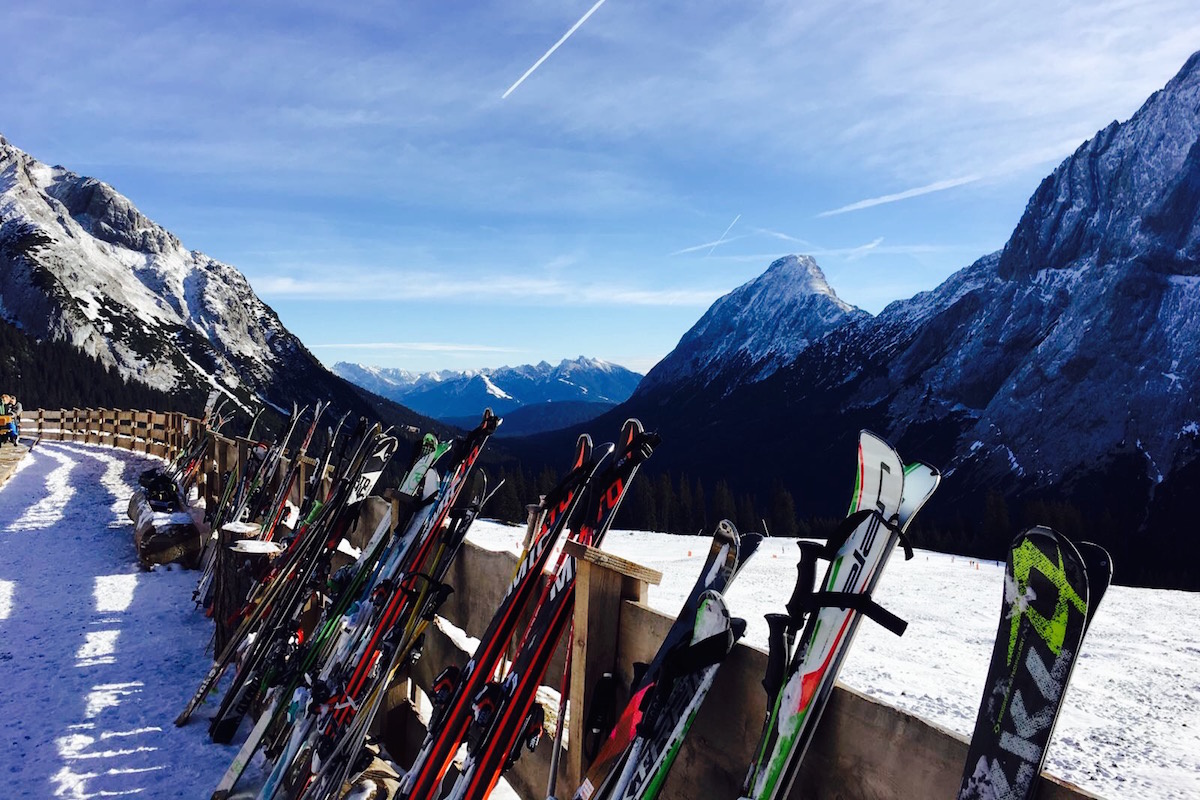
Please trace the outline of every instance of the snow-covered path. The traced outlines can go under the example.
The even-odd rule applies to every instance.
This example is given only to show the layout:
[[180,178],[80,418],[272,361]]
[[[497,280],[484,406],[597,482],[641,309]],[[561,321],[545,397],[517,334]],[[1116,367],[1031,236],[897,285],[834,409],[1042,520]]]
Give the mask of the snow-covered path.
[[232,757],[233,749],[209,743],[203,721],[178,730],[171,723],[212,661],[204,653],[212,625],[189,602],[197,574],[177,570],[141,571],[137,566],[126,509],[138,473],[155,462],[141,456],[110,448],[46,442],[37,447],[0,492],[0,721],[0,777],[7,797],[44,798],[140,797],[161,798],[206,796]]

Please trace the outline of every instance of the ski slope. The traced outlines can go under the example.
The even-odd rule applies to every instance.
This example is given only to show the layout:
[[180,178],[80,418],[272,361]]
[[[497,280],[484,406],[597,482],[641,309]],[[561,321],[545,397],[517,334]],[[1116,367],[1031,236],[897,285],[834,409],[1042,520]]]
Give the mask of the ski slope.
[[[9,797],[82,799],[103,797],[188,798],[208,796],[237,750],[208,741],[204,709],[190,725],[175,729],[172,722],[211,663],[205,651],[212,625],[190,603],[197,573],[174,569],[138,570],[125,508],[139,472],[156,461],[111,448],[43,442],[0,491],[0,720],[0,771]],[[1200,594],[1114,587],[1105,598],[1081,656],[1051,748],[1048,770],[1109,799],[1200,798],[1200,637],[1193,622],[1200,616]],[[972,728],[997,623],[1003,567],[920,551],[910,563],[896,556],[888,566],[876,598],[911,623],[900,639],[864,623],[841,676],[847,684],[964,735]],[[664,572],[664,583],[650,591],[651,604],[668,614],[677,612],[707,549],[707,538],[613,531],[604,549]],[[749,620],[749,642],[765,647],[764,612],[780,610],[795,580],[795,544],[788,540],[767,540],[727,596],[732,612]],[[494,549],[515,549],[523,529],[481,521],[472,528],[471,540]]]

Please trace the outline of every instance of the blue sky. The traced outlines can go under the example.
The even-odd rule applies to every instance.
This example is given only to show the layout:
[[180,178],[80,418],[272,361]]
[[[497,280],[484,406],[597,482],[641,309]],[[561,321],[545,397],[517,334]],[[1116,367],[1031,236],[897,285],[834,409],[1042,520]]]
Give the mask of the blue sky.
[[[812,253],[841,297],[869,311],[937,285],[955,270],[1004,244],[1038,182],[1077,146],[1113,119],[1125,120],[1200,47],[1200,5],[1193,0],[803,2],[576,0],[509,2],[253,2],[15,2],[0,9],[0,133],[36,158],[106,180],[191,247],[236,266],[318,357],[418,369],[496,366],[589,355],[644,371],[669,351],[714,299],[757,275],[780,254]],[[591,10],[591,15],[519,85],[513,85]]]

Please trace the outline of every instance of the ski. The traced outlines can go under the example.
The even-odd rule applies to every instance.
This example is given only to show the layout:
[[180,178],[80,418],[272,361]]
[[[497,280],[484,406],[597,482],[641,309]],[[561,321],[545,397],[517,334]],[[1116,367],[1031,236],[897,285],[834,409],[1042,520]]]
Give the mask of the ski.
[[652,705],[651,696],[660,682],[667,659],[674,653],[685,647],[692,634],[693,624],[702,597],[706,591],[724,592],[762,541],[760,534],[739,534],[730,522],[722,521],[715,532],[706,561],[695,584],[656,654],[640,678],[631,688],[631,695],[616,724],[591,763],[585,776],[573,796],[574,800],[588,800],[604,797],[618,777],[643,719],[643,710]]
[[[231,792],[254,754],[261,746],[269,731],[279,726],[285,714],[297,716],[305,713],[310,690],[301,686],[320,659],[332,649],[336,632],[350,606],[358,597],[363,586],[388,543],[388,530],[393,527],[400,528],[408,523],[406,518],[393,520],[390,507],[383,516],[376,530],[354,563],[345,569],[350,576],[324,613],[303,653],[297,654],[298,668],[292,669],[290,679],[274,689],[274,698],[261,715],[213,793],[213,800],[222,800]],[[420,500],[414,496],[432,466],[450,449],[451,443],[440,443],[430,434],[426,434],[419,445],[408,472],[401,483],[401,497],[410,507]],[[281,754],[276,763],[285,762]],[[263,792],[267,792],[269,787],[264,785]]]
[[1105,549],[1091,543],[1072,544],[1066,537],[1046,527],[1035,526],[1016,536],[1008,552],[999,628],[974,732],[970,743],[958,800],[1030,800],[1034,795],[1052,733],[1082,641],[1111,579],[1111,562]]
[[606,797],[628,800],[654,800],[660,792],[681,745],[711,687],[721,664],[744,633],[746,625],[744,620],[731,618],[721,593],[709,590],[701,595],[691,622],[691,636],[684,646],[673,650],[668,657],[668,667],[652,695],[618,781]]
[[280,601],[274,605],[243,658],[237,675],[210,724],[210,736],[215,743],[228,743],[232,739],[242,718],[267,677],[262,671],[270,657],[281,652],[294,631],[290,621],[298,616],[301,605],[311,595],[314,577],[323,576],[334,550],[357,521],[358,504],[368,495],[397,449],[398,442],[394,437],[386,435],[373,440],[360,467],[350,481],[350,490],[344,501],[335,505],[336,511],[325,525],[314,525],[315,530],[302,531],[293,542],[292,548],[299,566],[293,579],[284,585]]
[[[540,739],[542,708],[536,702],[536,693],[569,620],[574,604],[576,565],[574,557],[564,554],[552,582],[545,587],[511,668],[501,682],[487,684],[475,696],[472,711],[472,724],[467,734],[468,756],[461,775],[448,796],[454,800],[481,800],[489,794],[501,775],[518,758],[522,745],[532,750]],[[589,546],[600,545],[627,490],[640,465],[652,454],[659,441],[658,435],[644,432],[639,422],[631,419],[623,427],[619,455],[591,487],[583,518],[572,533],[572,539]]]
[[[937,487],[941,477],[935,469],[919,462],[906,468],[893,448],[873,433],[860,432],[855,488],[847,518],[824,544],[802,542],[797,584],[782,625],[776,624],[775,653],[769,653],[766,680],[769,712],[755,757],[743,785],[743,797],[752,800],[780,800],[790,792],[860,620],[864,614],[899,636],[906,624],[874,602],[871,595],[897,542],[904,545],[907,558],[912,556],[904,531]],[[818,590],[813,582],[817,557],[830,563]],[[801,633],[794,653],[789,653],[795,632]]]
[[427,735],[418,754],[402,780],[399,796],[405,798],[435,798],[444,777],[467,731],[473,697],[494,675],[516,630],[522,611],[542,583],[542,574],[553,549],[593,475],[616,447],[610,443],[593,449],[590,437],[584,434],[577,441],[572,467],[560,483],[543,498],[530,542],[519,562],[504,598],[481,638],[474,654],[461,669],[452,665],[443,670],[437,681],[431,698],[434,706]]
[[[317,518],[301,527],[288,550],[280,558],[272,574],[254,590],[255,601],[216,659],[189,702],[174,723],[178,726],[183,725],[216,685],[225,670],[241,652],[243,645],[251,634],[259,630],[273,630],[278,609],[288,590],[298,590],[304,582],[293,580],[294,576],[301,575],[319,551],[318,543],[323,543],[319,534],[325,524],[338,525],[338,539],[351,522],[350,516],[339,513],[344,509],[342,504],[332,501],[321,508]],[[350,476],[358,473],[362,466],[366,445],[377,438],[377,428],[364,437],[348,473],[339,479],[337,491],[343,497]]]

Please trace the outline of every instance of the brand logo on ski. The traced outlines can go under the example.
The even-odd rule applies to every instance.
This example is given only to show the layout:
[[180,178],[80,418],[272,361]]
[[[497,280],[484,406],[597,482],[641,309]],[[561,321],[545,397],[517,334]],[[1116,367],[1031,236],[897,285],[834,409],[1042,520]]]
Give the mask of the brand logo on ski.
[[[1032,540],[1026,539],[1012,552],[1014,585],[1006,586],[1006,592],[1013,592],[1014,596],[1006,599],[1015,603],[1008,648],[1008,663],[1012,663],[1022,619],[1026,620],[1054,654],[1058,654],[1066,637],[1069,609],[1069,605],[1086,614],[1087,604],[1072,587],[1065,570],[1062,552],[1058,551],[1058,562],[1054,562],[1036,546]],[[1025,596],[1034,569],[1046,577],[1057,590],[1058,594],[1053,615],[1048,618],[1034,610]]]

